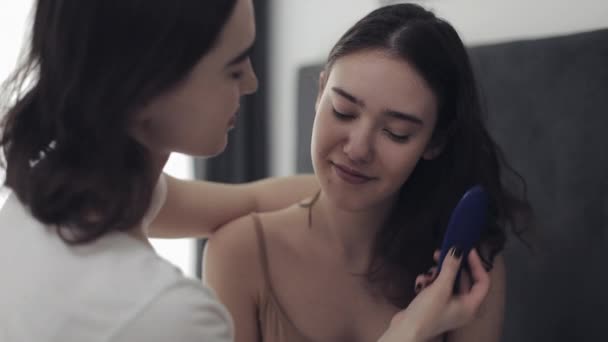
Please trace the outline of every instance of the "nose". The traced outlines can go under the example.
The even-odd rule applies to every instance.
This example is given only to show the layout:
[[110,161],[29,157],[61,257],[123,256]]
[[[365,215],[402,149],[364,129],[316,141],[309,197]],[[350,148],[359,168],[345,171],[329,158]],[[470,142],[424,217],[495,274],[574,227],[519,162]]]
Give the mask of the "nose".
[[258,87],[258,80],[254,70],[251,64],[251,61],[248,61],[247,64],[246,69],[242,78],[240,87],[242,95],[246,95],[254,93]]
[[363,128],[356,129],[352,131],[343,147],[344,152],[352,162],[358,164],[362,164],[369,163],[373,158],[374,153],[372,133]]

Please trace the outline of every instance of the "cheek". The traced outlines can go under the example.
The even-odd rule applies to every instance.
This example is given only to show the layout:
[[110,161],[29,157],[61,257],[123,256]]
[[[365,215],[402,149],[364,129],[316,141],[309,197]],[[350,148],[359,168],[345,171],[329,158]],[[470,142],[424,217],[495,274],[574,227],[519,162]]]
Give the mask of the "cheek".
[[422,157],[424,149],[420,146],[414,145],[396,145],[394,144],[391,146],[387,144],[381,147],[383,163],[390,179],[391,179],[392,183],[398,184],[399,188],[404,183],[405,183],[414,169],[418,162]]
[[342,127],[332,118],[332,113],[320,112],[316,115],[313,127],[311,146],[311,151],[313,158],[326,157],[342,139],[343,131]]
[[319,121],[318,115],[314,120],[311,138],[311,143],[310,150],[312,162],[314,167],[318,167],[317,163],[319,162],[320,156],[322,154],[320,150],[322,149],[325,144],[324,141],[324,134],[322,126]]
[[231,84],[227,84],[223,86],[208,87],[195,94],[191,97],[190,102],[197,107],[197,112],[201,115],[209,116],[210,120],[225,118],[227,114],[231,115],[235,113],[239,106],[239,95],[238,88]]

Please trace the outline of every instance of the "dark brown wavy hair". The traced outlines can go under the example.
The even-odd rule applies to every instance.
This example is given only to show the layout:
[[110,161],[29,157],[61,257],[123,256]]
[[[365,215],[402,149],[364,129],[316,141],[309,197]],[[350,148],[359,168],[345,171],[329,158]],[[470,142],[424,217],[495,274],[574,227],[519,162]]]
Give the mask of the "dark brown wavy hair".
[[5,158],[6,184],[31,211],[34,217],[45,224],[57,227],[59,235],[68,243],[82,243],[91,241],[110,231],[127,229],[139,223],[148,208],[155,182],[149,152],[129,135],[128,128],[132,113],[151,99],[168,90],[184,79],[197,62],[213,47],[220,32],[235,7],[236,0],[144,0],[37,0],[29,49],[22,65],[4,85],[2,100],[4,119],[0,144]]
[[325,70],[328,75],[335,61],[347,55],[366,50],[379,50],[406,61],[415,68],[427,82],[438,99],[438,118],[431,143],[442,148],[441,154],[433,160],[420,160],[401,190],[391,213],[375,237],[372,261],[367,276],[372,283],[379,284],[384,294],[400,307],[407,305],[413,294],[413,284],[416,275],[423,273],[433,264],[433,251],[439,248],[452,210],[467,189],[477,184],[483,185],[491,198],[490,223],[479,247],[486,264],[490,268],[494,258],[504,247],[508,228],[519,238],[529,228],[532,218],[532,210],[527,198],[525,180],[508,165],[500,149],[487,131],[478,89],[466,50],[457,33],[451,25],[418,5],[410,4],[397,4],[377,9],[360,20],[341,37],[329,54]]

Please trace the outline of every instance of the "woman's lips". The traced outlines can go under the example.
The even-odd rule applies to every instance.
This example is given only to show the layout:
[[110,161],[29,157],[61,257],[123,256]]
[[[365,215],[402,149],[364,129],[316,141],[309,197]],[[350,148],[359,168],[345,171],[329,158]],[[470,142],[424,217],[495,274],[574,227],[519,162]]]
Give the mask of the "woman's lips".
[[348,183],[353,184],[362,184],[373,180],[373,178],[365,175],[361,173],[346,166],[334,163],[332,163],[333,168],[336,174],[343,180]]
[[236,115],[235,115],[229,120],[228,125],[228,129],[233,129],[235,127],[236,123]]
[[240,110],[240,107],[237,107],[235,111],[232,113],[234,113],[228,122],[228,130],[235,128],[237,121],[237,117]]

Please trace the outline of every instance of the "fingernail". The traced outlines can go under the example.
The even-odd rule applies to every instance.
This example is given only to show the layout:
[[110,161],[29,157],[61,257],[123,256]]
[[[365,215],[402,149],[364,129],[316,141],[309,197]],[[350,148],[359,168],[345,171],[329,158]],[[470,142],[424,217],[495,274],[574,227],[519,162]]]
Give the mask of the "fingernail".
[[452,247],[450,251],[450,255],[451,255],[457,259],[459,259],[462,255],[462,249],[459,247],[456,246]]

